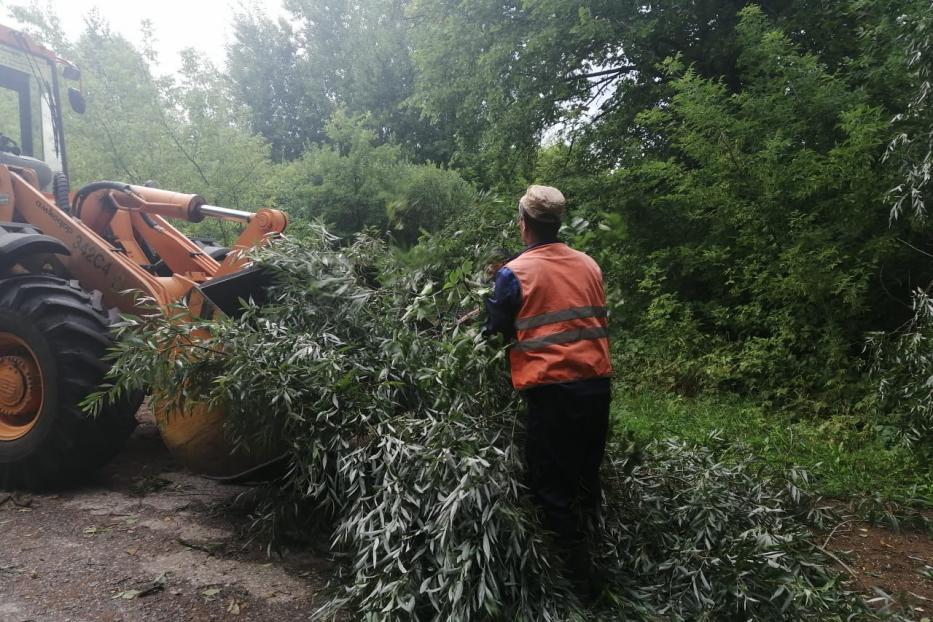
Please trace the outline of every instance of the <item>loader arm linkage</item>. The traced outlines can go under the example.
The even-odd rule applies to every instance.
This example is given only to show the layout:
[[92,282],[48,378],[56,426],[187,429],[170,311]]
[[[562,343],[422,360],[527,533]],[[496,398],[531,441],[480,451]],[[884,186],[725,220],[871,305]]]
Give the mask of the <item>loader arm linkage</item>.
[[[245,268],[248,261],[242,252],[284,231],[287,221],[285,213],[265,208],[253,213],[208,205],[200,195],[179,193],[154,188],[107,182],[96,182],[77,192],[71,213],[65,212],[38,190],[14,167],[0,167],[0,197],[8,197],[5,203],[0,203],[0,223],[26,223],[32,236],[28,244],[23,240],[23,249],[59,253],[57,259],[71,277],[80,281],[84,287],[101,290],[105,306],[118,308],[125,312],[141,312],[138,302],[140,293],[164,310],[214,278],[227,277]],[[198,223],[207,217],[238,221],[246,226],[228,254],[220,263],[168,222],[169,218]],[[201,296],[191,296],[192,314],[201,315]],[[0,264],[17,262],[17,254],[0,254]],[[154,270],[155,260],[161,262],[161,270]]]

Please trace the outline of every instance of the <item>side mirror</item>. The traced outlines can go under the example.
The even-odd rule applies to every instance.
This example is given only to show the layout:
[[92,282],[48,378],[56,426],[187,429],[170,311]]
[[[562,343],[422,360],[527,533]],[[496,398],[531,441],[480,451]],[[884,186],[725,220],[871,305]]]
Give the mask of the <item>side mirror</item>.
[[69,87],[68,92],[68,97],[70,105],[74,112],[80,114],[84,114],[86,110],[86,102],[84,97],[80,91],[73,87]]
[[81,76],[81,70],[75,66],[71,65],[64,65],[62,70],[62,74],[65,79],[73,81],[80,80]]

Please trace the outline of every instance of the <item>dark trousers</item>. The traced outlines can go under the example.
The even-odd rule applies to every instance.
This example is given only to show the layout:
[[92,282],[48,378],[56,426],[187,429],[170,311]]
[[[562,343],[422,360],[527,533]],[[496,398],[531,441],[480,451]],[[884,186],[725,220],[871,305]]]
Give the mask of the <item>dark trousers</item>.
[[524,396],[528,407],[525,455],[528,474],[528,483],[534,499],[540,510],[545,527],[554,532],[562,546],[575,546],[584,539],[584,521],[597,518],[601,502],[601,490],[599,470],[604,454],[608,430],[610,393],[588,395],[573,390],[573,385],[548,385],[524,391]]

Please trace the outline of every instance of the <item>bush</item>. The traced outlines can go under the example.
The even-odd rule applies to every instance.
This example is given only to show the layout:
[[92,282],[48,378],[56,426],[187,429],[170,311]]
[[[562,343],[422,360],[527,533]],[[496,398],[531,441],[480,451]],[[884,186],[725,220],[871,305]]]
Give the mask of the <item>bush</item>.
[[472,209],[478,197],[474,188],[455,172],[430,165],[411,165],[398,198],[388,204],[387,216],[393,228],[392,237],[396,243],[406,247],[413,245],[423,232],[437,232],[458,215]]
[[916,447],[919,452],[933,455],[933,359],[930,355],[933,338],[933,297],[919,288],[914,294],[914,316],[899,329],[888,333],[874,333],[870,335],[867,344],[873,355],[871,371],[876,383],[884,416],[879,422],[879,427],[889,436]]
[[[478,283],[467,271],[441,286],[410,267],[400,269],[387,255],[382,243],[363,236],[343,247],[319,226],[305,243],[287,241],[260,252],[258,258],[276,277],[269,307],[249,307],[241,318],[196,323],[214,336],[186,349],[192,326],[156,315],[126,320],[113,369],[114,393],[149,384],[157,396],[178,401],[207,400],[226,406],[229,433],[245,447],[284,443],[292,465],[275,498],[275,507],[257,525],[275,526],[299,504],[312,504],[331,521],[334,547],[343,557],[332,598],[317,614],[322,617],[340,610],[353,612],[356,620],[584,619],[588,616],[555,566],[550,540],[540,527],[522,485],[520,403],[507,381],[503,350],[486,343],[475,326],[456,326],[454,310],[473,304]],[[835,578],[807,539],[805,500],[794,483],[758,479],[752,459],[730,467],[718,462],[714,452],[673,443],[652,447],[644,466],[636,466],[625,447],[611,447],[606,466],[608,505],[597,547],[604,572],[612,579],[610,596],[601,606],[605,615],[672,619],[723,618],[802,619],[843,614],[857,604],[835,587]],[[176,343],[177,350],[152,346]]]
[[369,127],[370,121],[367,116],[351,117],[339,110],[326,126],[328,142],[309,146],[300,159],[278,166],[269,183],[272,202],[296,219],[324,219],[338,234],[350,236],[367,228],[390,233],[397,242],[406,246],[415,242],[422,230],[437,231],[455,214],[469,207],[474,199],[473,187],[454,172],[428,164],[413,164],[404,157],[399,145],[378,143],[375,131]]

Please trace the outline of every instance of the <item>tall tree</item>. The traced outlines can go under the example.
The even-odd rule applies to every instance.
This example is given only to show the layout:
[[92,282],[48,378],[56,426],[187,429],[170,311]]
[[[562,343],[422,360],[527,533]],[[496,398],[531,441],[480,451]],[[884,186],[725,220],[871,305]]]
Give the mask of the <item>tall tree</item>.
[[327,88],[324,76],[306,62],[306,56],[290,22],[282,20],[276,23],[263,14],[254,12],[237,15],[235,19],[234,40],[228,49],[228,63],[229,73],[234,85],[233,93],[251,109],[252,128],[270,142],[275,161],[290,160],[300,156],[308,144],[320,142],[325,136],[324,125],[334,109],[334,102]]
[[806,51],[754,6],[743,10],[736,31],[739,91],[734,93],[725,80],[709,79],[676,60],[666,63],[672,95],[664,104],[642,112],[635,120],[644,135],[664,137],[664,148],[644,154],[639,163],[612,173],[606,183],[616,199],[625,225],[626,239],[606,231],[604,257],[627,302],[622,320],[630,330],[624,350],[635,361],[653,360],[674,387],[720,386],[765,392],[779,399],[812,399],[811,406],[823,410],[860,383],[859,361],[867,331],[895,326],[909,316],[906,304],[910,282],[930,280],[929,263],[906,247],[924,235],[903,225],[889,230],[885,191],[894,180],[893,169],[882,161],[891,112],[871,101],[865,89],[853,89],[847,71],[831,71],[818,54]]
[[[675,56],[701,76],[722,80],[731,91],[741,89],[736,32],[739,11],[747,4],[747,0],[680,0],[658,3],[614,0],[477,0],[465,4],[456,0],[413,0],[408,13],[417,24],[414,40],[418,74],[415,100],[431,117],[448,119],[457,144],[457,161],[488,183],[507,183],[530,176],[541,138],[556,128],[575,143],[575,153],[589,159],[591,168],[609,169],[640,158],[645,149],[664,149],[663,136],[643,136],[635,115],[671,98],[670,77],[662,68],[664,59]],[[853,64],[872,43],[861,35],[882,16],[895,16],[910,0],[855,0],[833,3],[810,0],[769,0],[761,3],[763,11],[800,49],[814,53],[832,70]],[[877,80],[886,74],[876,70],[870,77]],[[890,88],[877,88],[877,92],[897,92]]]
[[290,18],[273,22],[262,14],[249,13],[238,16],[235,27],[236,40],[229,50],[229,64],[238,97],[253,110],[254,128],[272,141],[276,159],[294,159],[311,144],[325,142],[324,124],[338,106],[352,115],[366,115],[379,141],[401,145],[409,157],[418,161],[447,162],[451,153],[442,132],[443,122],[431,123],[421,118],[421,111],[408,101],[414,89],[415,68],[410,54],[412,23],[405,15],[407,0],[373,0],[357,3],[339,3],[328,0],[286,0],[285,6]]

